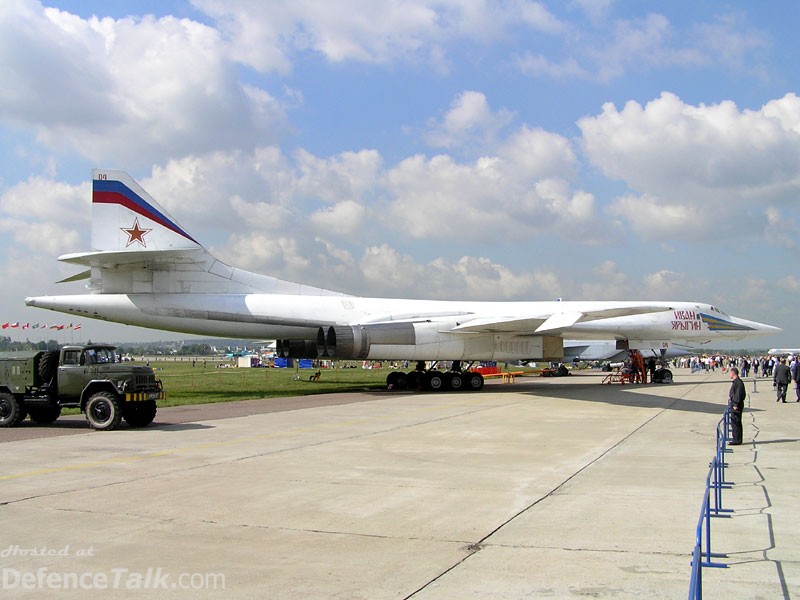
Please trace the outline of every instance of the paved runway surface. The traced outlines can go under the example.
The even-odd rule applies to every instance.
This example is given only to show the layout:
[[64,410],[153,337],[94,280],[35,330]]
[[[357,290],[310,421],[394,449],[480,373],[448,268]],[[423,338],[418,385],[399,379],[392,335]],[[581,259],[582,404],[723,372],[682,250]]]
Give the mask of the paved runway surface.
[[[597,374],[490,384],[480,393],[425,394],[389,393],[334,395],[160,410],[154,427],[91,432],[79,417],[62,419],[52,426],[0,430],[0,558],[3,598],[454,598],[686,598],[689,589],[691,552],[717,423],[727,400],[728,375],[677,373],[675,385],[606,386]],[[800,403],[776,404],[769,384],[747,382],[751,405],[745,416],[745,443],[729,454],[728,479],[736,483],[723,497],[732,517],[712,520],[712,550],[729,554],[729,569],[703,569],[704,593],[709,598],[800,598],[800,494],[796,468],[800,444]]]

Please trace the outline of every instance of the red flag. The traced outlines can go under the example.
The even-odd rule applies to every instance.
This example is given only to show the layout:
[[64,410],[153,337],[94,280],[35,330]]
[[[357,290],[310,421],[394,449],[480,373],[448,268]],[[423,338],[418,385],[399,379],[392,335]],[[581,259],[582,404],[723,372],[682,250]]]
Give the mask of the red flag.
[[19,326],[19,322],[14,322],[16,323],[11,323],[10,326],[12,328],[18,328]]
[[27,329],[31,326],[30,325],[29,323],[25,323],[22,327],[23,330]]
[[73,330],[77,330],[76,331],[81,329],[81,324],[79,323],[74,326]]
[[2,325],[2,329],[6,329],[9,328],[10,324],[10,323],[7,322]]

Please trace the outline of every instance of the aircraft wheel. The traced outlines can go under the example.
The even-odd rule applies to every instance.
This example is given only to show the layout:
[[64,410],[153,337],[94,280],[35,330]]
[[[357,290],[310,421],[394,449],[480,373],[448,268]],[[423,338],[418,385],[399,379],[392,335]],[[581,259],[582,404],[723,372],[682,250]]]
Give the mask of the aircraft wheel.
[[451,390],[452,373],[450,372],[445,372],[442,374],[443,380],[443,385],[442,389],[445,390]]
[[395,387],[397,378],[398,372],[394,371],[388,374],[386,378],[386,383],[387,389],[391,389]]
[[442,373],[437,371],[428,371],[425,376],[425,386],[428,390],[437,392],[442,391],[445,387],[445,381],[444,377]]
[[479,391],[483,388],[484,384],[484,380],[483,376],[479,373],[475,372],[470,372],[465,375],[466,387],[467,389],[473,391]]
[[408,385],[408,380],[407,376],[404,372],[398,371],[394,371],[389,373],[386,380],[387,389],[406,389]]
[[108,392],[98,392],[91,396],[85,406],[85,414],[87,422],[93,429],[100,430],[112,430],[118,426],[122,418],[122,412],[115,396]]
[[396,380],[395,387],[397,389],[403,389],[401,390],[407,389],[408,385],[407,375],[403,372],[398,372],[397,374],[398,376]]
[[659,371],[656,371],[655,375],[656,377],[656,381],[662,383],[669,384],[673,383],[673,376],[672,372],[668,369],[663,369]]
[[465,384],[463,374],[456,372],[454,372],[449,374],[448,388],[454,391],[461,391],[465,388]]
[[421,371],[412,371],[407,374],[406,381],[407,379],[407,388],[412,390],[416,390],[422,387],[423,378],[425,374]]

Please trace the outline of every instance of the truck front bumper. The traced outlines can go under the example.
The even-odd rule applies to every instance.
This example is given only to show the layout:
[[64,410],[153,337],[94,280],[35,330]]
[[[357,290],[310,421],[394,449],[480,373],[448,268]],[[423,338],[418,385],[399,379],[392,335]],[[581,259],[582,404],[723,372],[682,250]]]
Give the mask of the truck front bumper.
[[160,391],[129,393],[125,393],[125,401],[128,402],[155,401],[166,399],[166,392],[162,390]]

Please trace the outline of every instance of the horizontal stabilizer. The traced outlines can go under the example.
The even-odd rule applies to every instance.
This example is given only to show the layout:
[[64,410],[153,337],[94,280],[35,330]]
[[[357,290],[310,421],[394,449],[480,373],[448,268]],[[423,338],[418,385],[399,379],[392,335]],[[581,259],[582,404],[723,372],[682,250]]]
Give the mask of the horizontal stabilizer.
[[91,275],[91,270],[86,270],[84,271],[61,280],[55,283],[68,283],[82,280],[89,279]]
[[66,254],[59,257],[59,261],[93,267],[106,267],[135,264],[149,262],[177,262],[189,264],[197,264],[206,262],[208,255],[201,247],[195,249],[153,250],[145,250],[101,251]]

